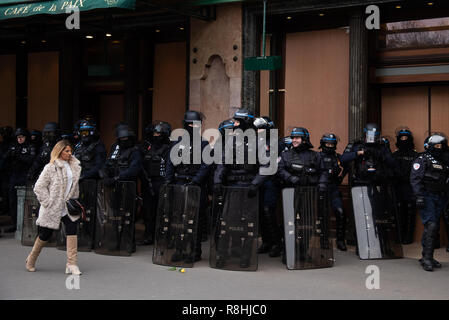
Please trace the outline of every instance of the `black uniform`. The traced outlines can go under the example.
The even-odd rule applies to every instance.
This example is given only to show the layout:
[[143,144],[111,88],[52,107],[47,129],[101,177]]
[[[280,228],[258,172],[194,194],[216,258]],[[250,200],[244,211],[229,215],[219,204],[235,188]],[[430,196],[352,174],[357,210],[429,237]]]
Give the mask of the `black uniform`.
[[423,267],[427,271],[432,271],[434,267],[441,267],[440,263],[433,259],[434,246],[436,237],[438,233],[440,218],[447,200],[445,193],[449,176],[449,168],[443,161],[442,150],[435,148],[435,145],[440,144],[447,148],[447,139],[441,135],[431,135],[428,140],[427,145],[425,144],[426,151],[417,158],[413,163],[413,168],[410,175],[410,182],[413,192],[416,197],[416,202],[424,228],[422,240],[423,249],[422,253],[423,257],[420,261]]
[[[365,143],[361,141],[358,141],[348,144],[341,158],[341,162],[345,165],[350,165],[353,160],[354,162],[352,168],[350,171],[350,181],[351,185],[384,185],[390,183],[389,179],[391,171],[397,168],[395,160],[384,144],[378,143]],[[357,151],[364,151],[364,155],[358,155]]]
[[103,166],[105,162],[106,158],[106,150],[104,145],[102,141],[98,138],[85,142],[81,141],[75,146],[74,155],[81,162],[82,170],[81,174],[80,179],[99,179],[99,171]]
[[[194,157],[193,140],[194,128],[189,126],[189,124],[202,121],[202,117],[197,111],[187,111],[184,116],[184,129],[188,132],[190,144],[177,146],[182,140],[181,136],[178,141],[172,145],[172,148],[176,148],[180,147],[179,154],[186,152],[190,160],[189,164],[181,163],[176,166],[168,156],[165,179],[165,184],[194,185],[201,187],[200,204],[198,227],[195,242],[192,246],[195,248],[194,257],[186,257],[184,261],[189,262],[200,261],[202,253],[201,247],[202,233],[203,228],[200,227],[205,224],[207,188],[207,181],[211,166],[205,163],[201,156],[201,162],[197,164],[194,163]],[[181,252],[177,250],[171,259],[173,262],[180,261],[183,259]],[[207,141],[201,140],[201,154],[208,145]]]
[[[302,138],[301,144],[296,147],[292,146],[289,150],[282,152],[280,161],[278,165],[278,175],[283,181],[286,187],[318,187],[320,198],[319,204],[326,197],[329,174],[322,160],[317,152],[310,150],[314,146],[310,143],[308,130],[304,128],[299,127],[292,130],[291,137],[297,136]],[[319,218],[324,237],[320,237],[320,244],[322,249],[328,249],[329,245],[327,227],[327,217],[321,216],[324,212],[318,210]],[[299,254],[304,254],[305,248],[309,248],[309,232],[304,232],[301,236],[303,240],[300,244]],[[283,263],[287,262],[285,252],[283,258]],[[306,258],[301,256],[301,259]]]
[[[341,161],[340,162],[341,155],[336,152],[337,138],[334,134],[324,134],[320,141],[320,147],[323,151],[319,152],[320,161],[328,172],[329,177],[328,189],[328,193],[330,200],[331,207],[336,217],[336,226],[337,246],[339,250],[346,251],[347,249],[345,243],[346,217],[343,206],[342,196],[338,188],[344,177],[342,174]],[[330,143],[333,144],[333,148],[325,145]]]
[[413,161],[418,157],[418,153],[414,150],[413,137],[409,130],[402,130],[398,132],[396,145],[399,149],[393,153],[393,157],[396,161],[397,165],[397,169],[395,175],[395,188],[398,204],[401,232],[401,239],[403,244],[408,244],[413,243],[413,238],[415,226],[416,210],[416,201],[410,183],[410,174],[412,167]]
[[27,174],[27,170],[33,162],[36,155],[36,152],[33,145],[28,142],[29,136],[28,131],[19,128],[16,132],[16,136],[21,135],[27,136],[25,142],[21,144],[17,143],[17,142],[10,147],[6,155],[6,159],[5,160],[7,167],[11,173],[9,189],[10,214],[14,224],[17,222],[17,192],[16,187],[26,185]]
[[38,178],[44,167],[50,160],[51,151],[55,145],[60,139],[60,132],[59,125],[53,122],[49,122],[44,126],[43,131],[43,143],[28,173],[28,180],[34,183]]
[[[270,176],[260,174],[261,165],[256,156],[256,163],[252,164],[249,163],[249,154],[257,154],[257,144],[251,143],[246,136],[241,140],[239,136],[235,136],[227,142],[232,143],[233,157],[232,164],[226,164],[226,153],[223,151],[222,159],[222,163],[218,165],[214,174],[214,192],[218,198],[222,193],[222,186],[247,187],[250,189],[248,195],[250,197],[256,196],[259,189]],[[241,239],[236,237],[232,237],[232,241],[231,248],[241,248],[240,263],[240,268],[246,268],[250,266],[250,261],[252,254],[252,250],[253,242],[249,239]],[[227,253],[229,249],[229,233],[226,237],[221,239],[217,244],[217,256],[216,267],[223,268],[228,258]],[[240,109],[235,113],[234,118],[240,122],[236,128],[244,131],[253,128],[253,117],[249,111],[245,109]],[[240,165],[236,162],[239,157],[239,152],[243,152],[244,160]],[[260,197],[261,202],[264,199]],[[260,146],[265,148],[266,146]]]
[[[144,238],[141,244],[146,245],[154,243],[156,220],[159,196],[161,186],[164,182],[166,174],[166,166],[168,161],[171,144],[169,137],[171,130],[170,124],[161,122],[151,126],[151,129],[140,147],[143,157],[142,173],[141,178],[142,184],[143,212],[145,224],[145,231]],[[154,132],[162,135],[153,137]]]

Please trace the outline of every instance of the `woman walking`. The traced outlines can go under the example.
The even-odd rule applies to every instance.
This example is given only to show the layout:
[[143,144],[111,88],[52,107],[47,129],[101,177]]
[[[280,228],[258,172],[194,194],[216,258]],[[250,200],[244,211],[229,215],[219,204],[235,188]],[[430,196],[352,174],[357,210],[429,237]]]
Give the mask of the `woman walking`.
[[67,237],[67,258],[66,273],[70,273],[78,275],[81,273],[77,265],[77,226],[80,216],[73,216],[68,213],[66,202],[70,199],[79,197],[79,180],[81,169],[80,163],[72,154],[73,148],[67,140],[62,140],[57,143],[52,150],[50,162],[46,165],[35,184],[34,191],[41,205],[39,211],[39,216],[36,222],[38,229],[38,234],[32,250],[26,260],[26,267],[28,271],[35,272],[35,263],[43,247],[50,238],[54,230],[59,229],[61,219],[64,224]]

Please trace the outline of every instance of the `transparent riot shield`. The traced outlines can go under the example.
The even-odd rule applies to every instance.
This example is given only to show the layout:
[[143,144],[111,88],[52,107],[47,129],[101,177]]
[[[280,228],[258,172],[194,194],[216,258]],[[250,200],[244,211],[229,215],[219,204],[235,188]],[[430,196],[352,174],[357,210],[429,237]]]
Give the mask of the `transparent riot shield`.
[[[40,205],[35,194],[33,190],[34,186],[29,183],[26,187],[25,196],[24,209],[23,220],[22,233],[22,237],[21,244],[27,246],[33,246],[36,238],[38,234],[38,228],[36,224],[36,220],[38,219]],[[56,245],[56,232],[54,232],[46,245],[52,247]]]
[[396,202],[393,188],[385,186],[359,186],[352,188],[352,193],[354,212],[354,218],[356,226],[358,249],[360,259],[382,259],[403,258],[403,253],[402,246],[400,240]]
[[193,261],[195,249],[198,226],[200,204],[201,188],[196,186],[172,185],[163,185],[160,191],[156,224],[156,233],[155,244],[153,254],[153,263],[162,265],[171,266],[193,267]]
[[211,239],[210,259],[209,264],[213,268],[242,271],[256,271],[258,267],[257,245],[258,233],[259,203],[258,196],[251,198],[248,197],[249,188],[245,187],[224,187],[222,197],[214,197],[213,212],[214,210],[215,223]]
[[299,187],[282,189],[283,203],[284,225],[287,268],[291,270],[302,269],[310,269],[332,267],[334,261],[332,243],[329,238],[330,228],[330,209],[328,197],[324,194],[320,196],[315,187]]
[[103,181],[99,181],[97,187],[97,206],[96,217],[95,240],[95,252],[99,254],[121,256],[129,256],[133,253],[135,226],[136,196],[136,183],[131,181],[120,181],[115,183],[111,186],[104,186]]
[[[77,233],[78,237],[78,251],[85,251],[87,252],[92,250],[94,245],[94,240],[95,222],[97,202],[97,180],[83,180],[79,182],[79,191],[80,189],[79,199],[84,206],[86,211],[86,216],[81,218],[79,221]],[[57,232],[56,241],[57,248],[61,250],[66,250],[66,234],[64,224],[61,222],[59,231]]]

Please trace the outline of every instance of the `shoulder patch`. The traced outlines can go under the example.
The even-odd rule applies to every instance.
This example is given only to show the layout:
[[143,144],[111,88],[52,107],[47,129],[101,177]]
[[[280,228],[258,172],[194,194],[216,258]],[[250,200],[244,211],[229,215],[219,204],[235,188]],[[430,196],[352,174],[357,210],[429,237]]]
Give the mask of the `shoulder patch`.
[[413,170],[418,170],[420,168],[420,164],[418,163],[414,163],[413,168],[415,169]]

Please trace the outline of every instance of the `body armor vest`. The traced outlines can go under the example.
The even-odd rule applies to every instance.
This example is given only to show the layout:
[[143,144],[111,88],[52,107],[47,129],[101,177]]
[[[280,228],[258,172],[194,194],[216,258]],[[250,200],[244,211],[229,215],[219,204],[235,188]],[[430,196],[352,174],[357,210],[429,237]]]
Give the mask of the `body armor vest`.
[[307,186],[314,185],[318,184],[319,176],[319,168],[317,167],[318,159],[317,153],[310,150],[307,150],[299,152],[292,150],[291,153],[291,157],[289,162],[287,165],[287,169],[291,174],[300,177],[300,186]]
[[146,151],[145,149],[144,163],[143,163],[145,170],[149,177],[165,177],[166,161],[168,159],[164,158],[164,157],[170,148],[169,144],[165,144],[158,148],[150,145]]
[[93,142],[87,146],[82,143],[78,143],[75,147],[74,155],[79,161],[80,159],[81,165],[83,170],[90,170],[94,165],[95,154],[94,152],[96,147],[100,142],[100,140],[96,140],[98,141]]
[[418,156],[417,152],[413,150],[409,150],[403,151],[399,150],[392,154],[397,163],[399,168],[398,175],[399,180],[404,183],[410,183],[410,173],[413,162]]
[[449,167],[441,162],[437,160],[428,153],[424,153],[423,157],[426,161],[426,169],[424,174],[423,183],[426,190],[432,192],[443,192],[445,188],[447,180],[449,177]]
[[342,170],[339,164],[339,161],[336,153],[330,154],[325,153],[323,152],[322,154],[323,158],[323,162],[324,168],[329,174],[329,178],[332,182],[337,183],[339,179],[337,179],[340,174]]

